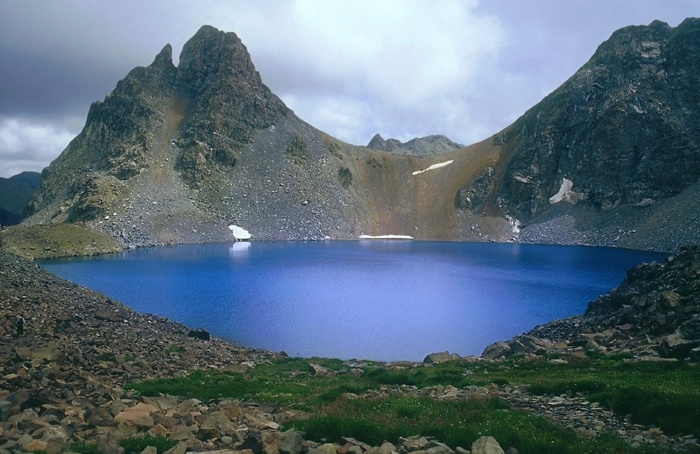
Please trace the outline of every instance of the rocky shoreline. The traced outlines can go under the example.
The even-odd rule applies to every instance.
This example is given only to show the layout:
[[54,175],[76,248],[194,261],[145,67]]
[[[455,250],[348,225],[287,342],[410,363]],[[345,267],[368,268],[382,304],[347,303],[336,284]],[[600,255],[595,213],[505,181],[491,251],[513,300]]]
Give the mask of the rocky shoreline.
[[565,359],[583,355],[588,352],[613,353],[630,353],[643,360],[683,360],[700,363],[700,246],[684,248],[677,254],[660,263],[641,264],[629,270],[625,279],[617,288],[591,302],[583,315],[554,321],[537,327],[530,331],[507,342],[498,342],[486,348],[482,354],[484,358],[509,357],[516,354],[535,356],[561,355]]
[[[154,315],[139,314],[95,292],[49,274],[28,260],[0,249],[0,454],[29,451],[59,452],[72,442],[88,440],[106,454],[121,454],[123,450],[116,441],[139,434],[163,435],[179,442],[170,452],[207,451],[296,454],[399,453],[422,451],[438,454],[454,452],[440,441],[416,436],[373,447],[348,438],[342,445],[304,439],[302,432],[282,430],[284,422],[302,413],[264,403],[224,399],[208,402],[166,396],[155,398],[137,397],[123,389],[126,383],[148,379],[186,375],[195,370],[242,372],[280,357],[278,353],[235,346],[216,338],[205,340],[185,326]],[[357,398],[372,398],[398,393],[442,399],[466,399],[494,396],[588,436],[611,430],[631,444],[700,452],[697,440],[687,437],[668,437],[658,429],[638,426],[615,417],[611,412],[578,396],[535,396],[523,388],[494,385],[459,389],[448,386],[422,387],[382,386]],[[594,342],[605,352],[614,351],[610,344],[586,332],[616,316],[608,314],[594,325],[583,316],[578,324],[570,319],[540,327],[527,335],[535,340],[551,336],[550,342],[562,351],[562,361],[583,353],[590,345],[579,345],[582,339]],[[677,285],[681,269],[698,272],[700,247],[663,266],[671,285]],[[685,299],[698,294],[698,278],[683,287],[676,286],[677,304],[668,303],[685,321]],[[504,452],[495,440],[486,436],[470,447],[472,453]],[[424,364],[413,364],[408,367],[427,367],[456,356],[445,353],[428,356]],[[15,320],[20,314],[26,321],[23,335],[17,338]],[[611,339],[626,331],[617,325]],[[545,352],[520,350],[527,355],[541,355]],[[470,358],[474,361],[499,361],[503,359]],[[387,368],[408,366],[404,364],[386,364]],[[665,313],[668,325],[676,322]],[[681,331],[687,342],[690,330]],[[688,319],[697,321],[697,311]],[[577,327],[566,332],[562,326]],[[630,336],[629,345],[638,341]],[[658,297],[669,299],[667,292]]]

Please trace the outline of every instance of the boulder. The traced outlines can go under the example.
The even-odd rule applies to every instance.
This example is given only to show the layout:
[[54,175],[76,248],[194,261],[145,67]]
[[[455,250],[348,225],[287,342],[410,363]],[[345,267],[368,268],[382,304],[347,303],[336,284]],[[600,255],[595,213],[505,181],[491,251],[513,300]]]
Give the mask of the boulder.
[[507,357],[512,356],[513,352],[509,344],[502,342],[497,342],[490,345],[485,348],[481,355],[483,358],[492,359],[496,359],[502,357]]
[[302,451],[303,445],[303,438],[301,432],[292,429],[282,434],[282,439],[279,445],[279,450],[280,454],[298,454]]
[[509,342],[508,344],[514,353],[531,353],[537,355],[542,355],[547,353],[551,349],[553,344],[550,340],[527,335],[523,335],[516,338]]
[[251,431],[246,436],[244,440],[237,448],[239,450],[250,450],[254,454],[261,454],[263,446],[262,443],[262,438],[259,432]]
[[[397,452],[397,447],[392,444],[392,443],[388,442],[384,442],[377,450],[377,454],[391,454],[395,452]],[[327,454],[331,454],[333,453],[329,453]]]
[[427,438],[423,436],[413,436],[404,438],[404,437],[399,438],[398,453],[406,453],[418,451],[423,451],[428,442]]
[[436,441],[429,441],[424,447],[424,451],[428,454],[454,454],[454,451],[450,447],[443,443]]
[[23,446],[24,450],[28,451],[29,452],[38,452],[43,451],[43,452],[47,451],[48,444],[46,441],[40,440],[33,440]]
[[158,410],[152,405],[141,403],[137,403],[135,406],[124,410],[115,416],[114,420],[118,422],[128,422],[136,426],[151,428],[154,424],[154,420],[149,414]]
[[327,368],[315,363],[309,363],[308,366],[308,370],[311,375],[326,376],[335,374],[334,373],[334,371],[328,368]]
[[457,360],[460,359],[460,355],[455,353],[450,354],[447,350],[443,352],[433,353],[426,356],[423,362],[427,364],[437,364],[453,360]]
[[187,445],[185,442],[179,441],[174,447],[169,450],[166,451],[162,454],[185,454],[185,453],[187,449]]
[[471,449],[472,454],[505,454],[499,443],[491,436],[482,436],[473,443]]
[[691,340],[685,339],[682,335],[676,332],[663,338],[663,339],[659,347],[659,352],[662,357],[682,359],[686,358],[693,349],[700,346],[700,339]]
[[218,438],[223,434],[231,434],[234,430],[234,425],[222,411],[215,411],[205,416],[200,425],[197,437],[201,440],[206,440],[214,438]]

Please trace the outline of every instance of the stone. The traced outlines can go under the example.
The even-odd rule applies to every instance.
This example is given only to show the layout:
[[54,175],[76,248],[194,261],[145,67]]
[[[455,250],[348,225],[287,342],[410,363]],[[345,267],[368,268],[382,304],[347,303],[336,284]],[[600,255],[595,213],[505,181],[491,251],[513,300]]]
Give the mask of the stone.
[[331,443],[325,443],[315,448],[321,452],[318,454],[336,454],[337,452],[337,446]]
[[548,352],[548,351],[552,346],[552,342],[549,340],[536,337],[529,335],[522,335],[512,340],[508,344],[513,352],[516,353],[522,352],[531,353],[538,355],[542,355]]
[[505,454],[499,443],[493,437],[489,436],[482,436],[473,443],[471,447],[471,454]]
[[204,416],[198,430],[197,437],[201,440],[205,440],[219,437],[223,434],[232,434],[234,431],[234,426],[232,423],[224,413],[220,411],[215,411]]
[[150,428],[147,432],[149,435],[154,437],[161,436],[166,437],[168,433],[168,431],[163,425],[159,424],[155,424],[154,426]]
[[497,342],[490,345],[485,348],[481,355],[483,358],[492,359],[496,359],[502,357],[507,357],[512,356],[513,352],[509,344],[504,342]]
[[170,438],[174,440],[181,441],[192,440],[194,439],[194,435],[191,429],[185,425],[176,425],[170,429]]
[[[390,454],[398,452],[398,450],[396,446],[389,442],[384,442],[377,450],[377,454]],[[332,453],[326,453],[329,454],[334,454]]]
[[700,346],[700,340],[688,340],[678,333],[674,333],[667,336],[662,340],[659,350],[660,355],[665,358],[673,358],[682,359],[686,358],[693,349]]
[[584,351],[589,352],[600,352],[602,349],[600,345],[595,341],[591,339],[591,340],[587,341],[587,342],[584,347]]
[[[113,427],[117,425],[118,421],[114,419],[109,409],[104,407],[96,407],[87,410],[84,415],[84,419],[86,423],[92,426]],[[125,416],[122,416],[123,419]]]
[[452,354],[447,351],[442,352],[433,353],[426,356],[423,362],[427,364],[438,364],[452,360],[456,360],[460,359],[460,355],[453,353]]
[[308,370],[311,375],[326,376],[336,374],[331,369],[327,368],[315,363],[309,363],[308,366]]
[[250,450],[254,454],[260,454],[262,451],[262,438],[259,432],[250,431],[246,436],[244,440],[238,447],[238,449],[243,450]]
[[432,440],[427,443],[423,448],[426,453],[431,454],[453,454],[454,452],[450,447],[443,443],[436,441]]
[[49,443],[59,444],[60,445],[68,443],[71,437],[71,433],[65,428],[57,425],[53,425],[43,429],[43,433],[41,439]]
[[142,403],[138,403],[134,406],[124,410],[114,417],[114,420],[118,422],[128,422],[134,425],[142,427],[152,427],[154,424],[154,420],[149,414],[158,410],[152,405]]
[[31,452],[46,451],[48,446],[48,442],[41,440],[33,440],[28,443],[24,445],[23,444],[23,449],[29,452]]
[[298,454],[302,451],[303,445],[303,439],[302,434],[298,431],[293,429],[283,433],[282,438],[279,445],[279,450],[280,454]]
[[168,450],[163,453],[164,454],[183,454],[185,453],[187,449],[187,445],[185,442],[179,441],[175,446]]
[[348,443],[344,445],[339,449],[338,450],[338,454],[363,454],[363,449],[359,446]]
[[345,444],[349,444],[353,446],[357,446],[361,448],[362,451],[366,451],[372,448],[372,447],[367,444],[350,437],[342,437],[342,439],[341,439]]
[[399,439],[398,452],[401,453],[413,452],[425,449],[423,448],[429,443],[426,437],[416,435],[418,436],[413,436]]

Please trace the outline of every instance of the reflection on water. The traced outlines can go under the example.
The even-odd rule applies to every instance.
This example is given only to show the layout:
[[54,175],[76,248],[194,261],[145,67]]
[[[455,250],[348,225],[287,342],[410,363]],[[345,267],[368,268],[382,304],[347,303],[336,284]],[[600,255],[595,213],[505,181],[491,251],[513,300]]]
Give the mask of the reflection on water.
[[498,244],[452,243],[371,240],[352,242],[287,242],[192,245],[134,250],[123,254],[76,260],[57,260],[43,263],[49,271],[101,292],[141,312],[155,313],[194,327],[201,327],[239,344],[278,351],[283,350],[292,355],[389,360],[422,360],[426,354],[447,350],[464,355],[478,355],[489,343],[510,338],[539,324],[583,312],[589,301],[619,284],[628,268],[640,262],[661,259],[663,255],[617,249]]
[[248,257],[249,250],[251,246],[251,243],[247,241],[237,241],[232,244],[229,249],[229,255],[233,258],[244,258]]

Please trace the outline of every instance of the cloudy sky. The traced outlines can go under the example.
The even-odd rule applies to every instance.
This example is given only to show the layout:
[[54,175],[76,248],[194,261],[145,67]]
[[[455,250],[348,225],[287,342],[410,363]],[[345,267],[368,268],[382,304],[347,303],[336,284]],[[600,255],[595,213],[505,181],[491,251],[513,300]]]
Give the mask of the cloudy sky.
[[265,83],[300,117],[320,129],[346,142],[363,145],[376,133],[402,140],[432,134],[443,134],[462,144],[474,143],[500,131],[571,76],[616,29],[629,25],[645,25],[658,18],[676,27],[685,17],[700,17],[699,0],[286,0],[0,0],[0,178],[28,170],[39,171],[55,158],[82,129],[91,102],[102,100],[133,67],[148,65],[167,42],[173,46],[175,62],[183,45],[205,23],[237,34],[246,45]]

